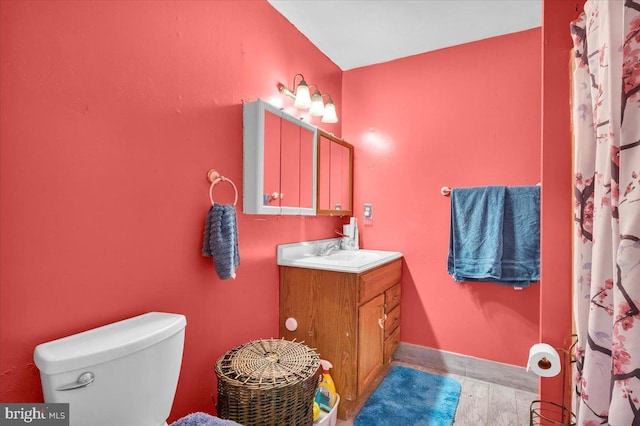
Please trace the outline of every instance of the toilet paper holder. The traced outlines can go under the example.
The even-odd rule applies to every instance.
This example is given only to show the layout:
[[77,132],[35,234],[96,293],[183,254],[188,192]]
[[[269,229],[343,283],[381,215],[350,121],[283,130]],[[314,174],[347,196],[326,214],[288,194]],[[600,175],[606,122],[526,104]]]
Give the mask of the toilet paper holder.
[[[575,426],[577,421],[574,413],[565,405],[566,401],[565,395],[566,389],[566,375],[571,374],[572,368],[567,368],[567,358],[570,366],[576,361],[573,355],[574,348],[577,343],[577,335],[573,334],[566,339],[562,348],[555,348],[561,355],[562,359],[561,366],[562,381],[561,404],[552,401],[538,400],[532,401],[530,407],[530,426],[545,425],[570,426]],[[568,341],[572,342],[567,349]]]

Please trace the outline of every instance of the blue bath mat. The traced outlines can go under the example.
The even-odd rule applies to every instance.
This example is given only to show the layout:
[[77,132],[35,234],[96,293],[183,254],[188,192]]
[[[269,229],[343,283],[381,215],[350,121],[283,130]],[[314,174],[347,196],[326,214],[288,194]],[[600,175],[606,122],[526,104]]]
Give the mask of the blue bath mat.
[[461,384],[454,379],[400,366],[394,366],[370,397],[354,420],[354,426],[371,426],[375,425],[396,426],[452,426],[455,415],[461,390]]

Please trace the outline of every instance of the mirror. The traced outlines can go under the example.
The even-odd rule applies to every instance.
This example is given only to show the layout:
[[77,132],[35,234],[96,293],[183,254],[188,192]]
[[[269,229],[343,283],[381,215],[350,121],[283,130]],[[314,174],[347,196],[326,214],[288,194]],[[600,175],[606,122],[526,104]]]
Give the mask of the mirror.
[[317,129],[318,168],[317,215],[352,215],[353,191],[353,146],[325,131]]
[[247,214],[306,215],[316,215],[317,142],[316,128],[258,98],[257,102],[246,102],[243,107],[243,170],[244,176],[243,199],[243,212]]

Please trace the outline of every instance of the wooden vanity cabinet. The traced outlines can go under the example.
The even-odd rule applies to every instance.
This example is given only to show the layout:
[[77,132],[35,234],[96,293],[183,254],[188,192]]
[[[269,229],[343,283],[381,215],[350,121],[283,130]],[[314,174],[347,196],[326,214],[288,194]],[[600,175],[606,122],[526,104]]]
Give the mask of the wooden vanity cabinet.
[[[402,259],[398,259],[359,274],[284,266],[280,266],[280,334],[282,338],[303,342],[318,352],[321,358],[329,360],[333,365],[331,374],[341,399],[338,409],[338,418],[346,419],[362,406],[379,381],[398,344],[400,335],[400,283]],[[297,330],[289,331],[284,325],[288,317],[297,320]]]

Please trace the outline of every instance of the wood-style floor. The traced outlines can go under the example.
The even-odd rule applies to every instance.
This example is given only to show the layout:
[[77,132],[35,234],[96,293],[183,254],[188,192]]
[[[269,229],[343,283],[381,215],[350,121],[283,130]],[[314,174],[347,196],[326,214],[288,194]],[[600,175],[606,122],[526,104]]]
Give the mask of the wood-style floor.
[[[454,378],[461,383],[462,388],[454,423],[457,426],[528,426],[530,422],[530,403],[538,398],[538,394],[491,383],[485,382],[462,376],[434,371],[414,365],[393,361],[393,365],[402,365],[424,371],[432,372]],[[346,420],[338,420],[336,426],[353,426],[353,418]]]

